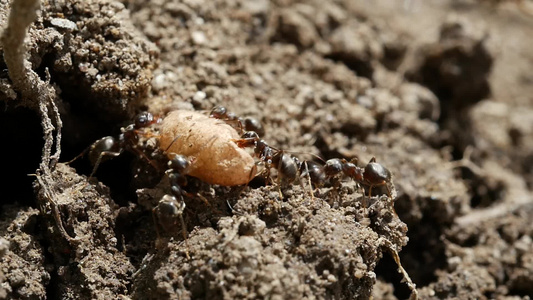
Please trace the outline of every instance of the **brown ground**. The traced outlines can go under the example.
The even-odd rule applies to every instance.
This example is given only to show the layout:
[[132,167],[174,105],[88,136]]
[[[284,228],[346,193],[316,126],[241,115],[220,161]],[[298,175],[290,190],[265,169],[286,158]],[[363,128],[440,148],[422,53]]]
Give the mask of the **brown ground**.
[[[533,4],[529,1],[357,1],[227,0],[83,1],[47,1],[27,34],[27,73],[14,74],[12,54],[17,46],[3,39],[0,79],[0,125],[2,185],[0,224],[0,299],[368,299],[407,299],[411,294],[392,258],[395,249],[422,299],[530,299],[533,295],[533,121]],[[130,153],[102,164],[91,183],[86,180],[92,168],[85,157],[70,165],[55,163],[52,143],[43,144],[41,122],[46,129],[57,122],[47,96],[55,100],[63,123],[60,162],[69,161],[99,137],[118,134],[136,112],[146,109],[161,115],[172,109],[208,110],[222,104],[237,115],[258,118],[266,129],[265,140],[274,147],[331,158],[358,158],[361,167],[374,156],[393,173],[394,212],[384,189],[374,189],[366,220],[362,204],[362,189],[348,179],[337,189],[326,186],[310,197],[307,184],[284,187],[281,200],[277,188],[255,179],[247,189],[210,186],[191,178],[188,190],[203,195],[209,204],[196,197],[186,198],[185,220],[189,237],[183,241],[179,225],[158,235],[151,210],[169,189],[167,178]],[[0,1],[0,25],[5,29],[11,1]],[[51,120],[43,116],[43,107],[50,111]],[[51,142],[50,130],[44,136]]]

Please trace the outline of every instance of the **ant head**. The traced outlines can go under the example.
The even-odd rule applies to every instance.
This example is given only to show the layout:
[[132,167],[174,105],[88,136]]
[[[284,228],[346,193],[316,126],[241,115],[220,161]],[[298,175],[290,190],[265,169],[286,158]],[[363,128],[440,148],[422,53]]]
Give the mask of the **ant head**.
[[183,171],[188,169],[189,165],[189,161],[185,156],[176,154],[177,153],[171,153],[167,156],[169,157],[168,166],[171,169],[177,172],[182,173]]
[[178,201],[176,197],[171,195],[165,194],[161,199],[155,210],[160,223],[166,227],[172,227],[175,223],[175,218],[180,215],[183,211],[185,207],[185,203],[182,201]]
[[210,117],[214,118],[219,119],[225,118],[227,113],[227,109],[225,107],[221,106],[216,106],[211,110]]
[[154,117],[151,113],[147,112],[140,112],[135,118],[135,128],[138,129],[146,127],[154,123]]
[[365,180],[372,182],[384,181],[389,182],[391,179],[391,174],[389,170],[382,165],[378,163],[372,160],[369,164],[368,163],[364,169],[364,174]]

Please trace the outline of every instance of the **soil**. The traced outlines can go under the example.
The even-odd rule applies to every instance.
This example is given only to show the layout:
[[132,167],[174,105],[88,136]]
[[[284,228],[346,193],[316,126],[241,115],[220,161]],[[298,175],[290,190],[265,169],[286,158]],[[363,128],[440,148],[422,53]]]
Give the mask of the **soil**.
[[[27,33],[25,50],[10,39],[7,25],[32,17],[23,13],[8,21],[12,1],[0,2],[0,24],[3,30],[0,65],[0,101],[2,193],[0,197],[0,299],[370,299],[529,299],[533,298],[533,93],[533,4],[529,1],[360,1],[226,0],[84,1],[45,1]],[[117,158],[104,160],[90,179],[93,168],[86,155],[66,164],[103,136],[118,136],[138,112],[148,110],[160,117],[176,109],[208,112],[219,104],[239,116],[256,118],[264,126],[266,143],[303,160],[346,158],[363,167],[374,157],[394,175],[388,185],[371,188],[349,178],[312,189],[303,175],[300,183],[276,185],[277,172],[273,169],[271,182],[259,175],[246,186],[232,187],[209,185],[189,176],[183,216],[185,231],[178,218],[169,220],[157,215],[161,197],[171,192],[167,176],[138,153],[148,153],[154,139],[144,139]],[[21,74],[15,72],[17,53],[26,53]],[[409,277],[401,272],[396,253]],[[417,290],[408,288],[411,279]]]

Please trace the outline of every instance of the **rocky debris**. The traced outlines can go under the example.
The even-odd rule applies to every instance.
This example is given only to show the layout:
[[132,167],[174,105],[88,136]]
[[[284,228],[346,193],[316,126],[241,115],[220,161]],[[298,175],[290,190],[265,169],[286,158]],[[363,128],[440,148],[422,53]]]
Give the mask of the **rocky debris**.
[[47,287],[51,280],[51,274],[46,257],[47,256],[44,239],[38,225],[40,219],[38,210],[31,208],[22,208],[16,205],[3,206],[0,223],[0,299],[46,299],[47,295]]
[[[87,294],[96,297],[171,298],[302,298],[369,298],[407,298],[409,294],[387,252],[399,251],[405,268],[418,286],[423,298],[460,298],[472,295],[481,298],[526,297],[531,294],[529,205],[531,201],[530,158],[530,108],[527,103],[516,107],[510,99],[488,99],[495,78],[488,75],[494,62],[507,61],[488,49],[486,39],[500,31],[480,29],[480,10],[465,10],[466,18],[437,19],[455,6],[428,13],[425,5],[383,18],[378,2],[361,10],[354,1],[192,1],[138,0],[121,3],[103,0],[85,3],[68,1],[46,7],[30,33],[29,59],[43,79],[48,66],[52,83],[58,89],[65,126],[63,138],[64,161],[73,157],[99,137],[117,134],[124,118],[133,110],[146,108],[161,116],[174,109],[209,110],[220,104],[241,117],[252,116],[262,122],[269,145],[289,151],[300,159],[345,158],[363,166],[373,157],[393,173],[390,200],[384,187],[365,188],[346,178],[335,188],[329,185],[315,190],[313,198],[307,182],[281,186],[281,199],[277,187],[256,179],[245,189],[211,186],[189,177],[184,215],[187,237],[184,241],[178,221],[169,233],[160,231],[151,211],[169,189],[168,179],[144,160],[126,155],[101,165],[96,177],[112,187],[91,183],[61,163],[57,165],[50,194],[38,193],[40,213],[31,209],[36,226],[17,235],[36,239],[37,257],[46,257],[30,267],[34,293],[69,298]],[[6,137],[8,170],[32,159],[22,141],[42,139],[40,133],[26,137],[27,132],[7,120],[14,132]],[[0,292],[12,297],[5,260],[14,252],[12,238],[4,236],[11,246],[0,260]],[[0,75],[0,105],[19,97],[8,77]],[[416,28],[419,19],[430,19],[436,30]],[[77,108],[79,97],[89,99],[90,111]],[[511,24],[492,12],[489,16],[505,27]],[[24,215],[34,198],[15,208]],[[527,65],[527,50],[515,63]],[[0,15],[7,15],[7,4],[0,5]],[[55,202],[59,208],[56,217],[51,214]],[[369,204],[366,210],[362,207],[362,194]],[[526,24],[517,22],[516,28],[527,29]],[[80,81],[84,93],[75,89]],[[78,150],[69,143],[82,143]],[[423,46],[418,38],[426,34]]]
[[[44,221],[47,229],[45,233],[54,265],[53,270],[55,276],[56,294],[63,299],[74,299],[82,295],[86,295],[94,299],[108,299],[128,295],[130,280],[134,269],[127,256],[117,248],[119,243],[115,230],[114,211],[117,207],[109,197],[109,191],[101,184],[94,186],[87,182],[86,178],[75,173],[74,169],[59,163],[52,173],[55,185],[51,187],[36,186],[39,206],[43,207]],[[55,206],[59,214],[59,218],[55,218]]]

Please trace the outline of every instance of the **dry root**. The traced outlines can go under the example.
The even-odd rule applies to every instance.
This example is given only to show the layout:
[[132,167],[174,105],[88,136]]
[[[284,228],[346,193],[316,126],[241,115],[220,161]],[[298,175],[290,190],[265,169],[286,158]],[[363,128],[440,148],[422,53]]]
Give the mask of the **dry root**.
[[397,251],[391,242],[383,238],[381,238],[380,237],[382,246],[384,246],[390,253],[392,257],[396,263],[398,267],[398,272],[402,274],[403,278],[403,282],[405,282],[408,286],[411,291],[411,294],[409,299],[412,300],[418,299],[418,292],[416,288],[416,284],[413,283],[410,277],[407,272],[403,267],[401,264],[399,255]]
[[[52,170],[59,159],[61,151],[61,133],[62,123],[56,102],[58,98],[55,90],[49,83],[49,74],[46,69],[47,81],[41,80],[36,72],[31,69],[31,64],[24,58],[25,54],[24,39],[28,29],[35,19],[40,5],[39,0],[13,0],[7,27],[3,33],[1,39],[3,46],[5,62],[8,68],[8,72],[14,87],[21,95],[23,99],[22,105],[39,110],[45,141],[42,153],[41,162],[36,172],[37,181],[44,194],[44,198],[47,199],[60,232],[69,241],[74,240],[67,233],[62,224],[58,208],[55,199],[57,198],[51,187],[55,185],[55,181],[52,176]],[[43,214],[47,213],[46,203],[41,203],[40,208]],[[50,117],[50,107],[54,120],[54,125]],[[52,149],[55,142],[55,150],[52,155]],[[55,139],[53,134],[56,130]]]

